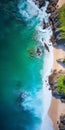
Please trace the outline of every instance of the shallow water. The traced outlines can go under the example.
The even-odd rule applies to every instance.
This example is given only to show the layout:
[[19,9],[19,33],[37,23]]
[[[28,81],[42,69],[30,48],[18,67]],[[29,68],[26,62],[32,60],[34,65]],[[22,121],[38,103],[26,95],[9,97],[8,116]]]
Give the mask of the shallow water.
[[[21,1],[18,6],[19,10],[19,12],[21,15],[21,21],[14,19],[8,17],[8,14],[1,14],[4,15],[0,17],[0,106],[1,122],[0,129],[3,130],[29,130],[42,130],[41,126],[42,122],[42,120],[46,107],[45,109],[43,98],[45,98],[43,94],[43,90],[44,86],[43,87],[44,70],[41,69],[44,69],[44,54],[43,54],[39,57],[35,54],[37,46],[38,48],[39,46],[41,50],[44,51],[44,46],[41,41],[42,37],[44,37],[44,41],[48,41],[49,43],[49,37],[47,40],[46,34],[47,34],[46,30],[42,30],[41,26],[42,16],[44,17],[47,23],[48,19],[48,15],[45,12],[46,7],[43,8],[43,11],[40,11],[37,6],[34,6],[34,3],[29,0],[24,0],[23,2]],[[31,49],[33,51],[33,55],[32,57],[30,53]]]

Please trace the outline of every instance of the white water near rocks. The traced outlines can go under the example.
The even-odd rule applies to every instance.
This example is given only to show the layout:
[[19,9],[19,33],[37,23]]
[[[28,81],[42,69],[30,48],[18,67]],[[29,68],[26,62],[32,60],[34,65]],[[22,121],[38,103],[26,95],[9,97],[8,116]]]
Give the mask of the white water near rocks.
[[[35,4],[32,0],[27,0],[23,2],[23,5],[21,0],[19,4],[18,8],[19,6],[19,11],[21,15],[25,20],[27,22],[32,26],[34,24],[34,20],[37,23],[36,26],[37,37],[36,37],[39,43],[40,42],[44,47],[44,43],[46,43],[48,46],[50,51],[49,53],[46,49],[45,52],[44,64],[46,64],[43,66],[42,77],[43,83],[43,87],[41,91],[43,91],[38,94],[39,97],[38,98],[40,97],[43,103],[42,105],[45,107],[43,107],[44,111],[43,113],[41,110],[43,110],[39,108],[40,110],[41,111],[39,114],[39,111],[36,112],[40,115],[41,113],[42,118],[42,122],[40,130],[53,130],[53,126],[52,122],[49,117],[48,115],[48,111],[51,103],[52,95],[50,91],[49,90],[48,77],[51,73],[53,66],[53,51],[52,42],[51,44],[50,40],[52,33],[52,29],[50,25],[45,29],[43,29],[43,18],[47,24],[48,22],[49,18],[48,20],[50,14],[47,14],[46,11],[48,4],[48,2],[46,2],[46,6],[45,6],[40,9]],[[43,94],[42,95],[42,96],[39,95]],[[33,104],[35,103],[33,102],[32,102]],[[44,77],[43,75],[44,73]],[[28,105],[26,106],[28,107]],[[32,109],[30,108],[28,109]],[[27,99],[28,101],[28,98]],[[29,108],[30,106],[31,107],[30,105]]]

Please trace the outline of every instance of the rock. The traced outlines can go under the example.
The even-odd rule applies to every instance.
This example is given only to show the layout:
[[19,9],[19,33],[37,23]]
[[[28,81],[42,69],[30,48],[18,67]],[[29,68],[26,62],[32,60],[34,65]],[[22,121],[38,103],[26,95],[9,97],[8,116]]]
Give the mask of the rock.
[[21,106],[22,102],[23,104],[24,98],[24,94],[25,93],[21,92],[18,97],[16,101],[19,106]]
[[59,63],[64,67],[65,67],[65,57],[63,58],[61,58],[56,61]]
[[57,7],[56,6],[58,2],[58,0],[49,0],[49,4],[47,8],[47,13],[51,13],[55,11]]
[[65,97],[61,97],[61,99],[60,99],[62,103],[65,103]]
[[[60,98],[61,101],[65,102],[65,94],[61,93],[60,94],[57,90],[57,79],[58,79],[60,75],[65,75],[65,72],[63,71],[58,71],[58,73],[55,69],[53,72],[49,77],[49,81],[51,92],[52,90],[52,95],[57,98]],[[65,84],[65,79],[64,82]],[[64,96],[64,100],[63,98]]]
[[51,5],[53,4],[49,4],[47,8],[47,11],[45,12],[49,13],[54,12],[56,9],[57,8]]
[[38,0],[39,2],[39,8],[40,8],[44,6],[45,6],[45,0]]
[[49,4],[47,8],[47,12],[46,10],[47,13],[51,13],[50,17],[49,18],[49,24],[52,25],[53,34],[51,38],[52,39],[50,39],[53,44],[53,45],[57,45],[56,38],[56,32],[57,28],[59,25],[58,18],[57,20],[58,15],[57,6],[58,0],[49,0]]
[[54,46],[57,45],[56,39],[54,35],[52,35],[50,41],[52,42]]
[[48,22],[47,24],[43,18],[43,29],[46,29],[49,25],[49,24]]
[[42,53],[42,52],[38,46],[36,52],[39,57]]
[[40,9],[42,7],[45,6],[45,0],[32,0],[36,3],[34,4],[37,4]]
[[48,46],[45,42],[44,45],[47,51],[50,52],[50,51]]
[[60,121],[58,126],[59,128],[59,130],[65,130],[65,115],[62,114],[60,117]]
[[28,51],[31,57],[34,57],[35,55],[35,51],[31,49],[29,50]]

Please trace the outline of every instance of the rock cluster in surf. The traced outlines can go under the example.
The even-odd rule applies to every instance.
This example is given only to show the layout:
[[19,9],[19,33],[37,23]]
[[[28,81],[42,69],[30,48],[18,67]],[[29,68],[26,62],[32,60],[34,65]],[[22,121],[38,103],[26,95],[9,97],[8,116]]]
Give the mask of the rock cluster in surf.
[[34,4],[37,4],[40,9],[42,7],[45,6],[45,0],[32,0],[36,3]]

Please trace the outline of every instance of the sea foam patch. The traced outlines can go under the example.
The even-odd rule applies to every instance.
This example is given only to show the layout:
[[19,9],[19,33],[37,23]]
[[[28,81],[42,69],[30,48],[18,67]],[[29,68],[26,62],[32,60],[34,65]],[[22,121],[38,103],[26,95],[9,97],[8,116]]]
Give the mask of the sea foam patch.
[[[48,4],[48,2],[46,2],[46,5],[40,9],[38,7],[32,0],[27,0],[23,2],[21,0],[19,6],[18,4],[19,10],[19,11],[21,15],[24,19],[25,22],[29,22],[30,20],[33,24],[37,19],[38,21],[36,25],[35,31],[37,32],[36,38],[37,38],[36,40],[41,44],[42,44],[44,48],[44,43],[46,43],[48,45],[50,52],[45,51],[44,55],[45,55],[44,61],[45,65],[43,67],[42,76],[43,86],[39,92],[35,91],[37,92],[34,92],[34,94],[31,92],[26,94],[25,99],[25,101],[23,103],[24,108],[29,110],[37,116],[41,118],[42,120],[41,126],[40,130],[44,129],[43,128],[43,124],[45,117],[48,112],[49,107],[51,102],[51,92],[49,92],[49,90],[48,77],[51,72],[51,71],[53,64],[53,51],[52,42],[51,44],[50,39],[52,34],[52,30],[50,25],[48,25],[44,30],[43,28],[44,24],[43,26],[43,19],[47,24],[49,20],[49,15],[51,14],[47,14],[46,11]],[[44,81],[47,80],[47,82]],[[31,25],[30,23],[29,25]]]

